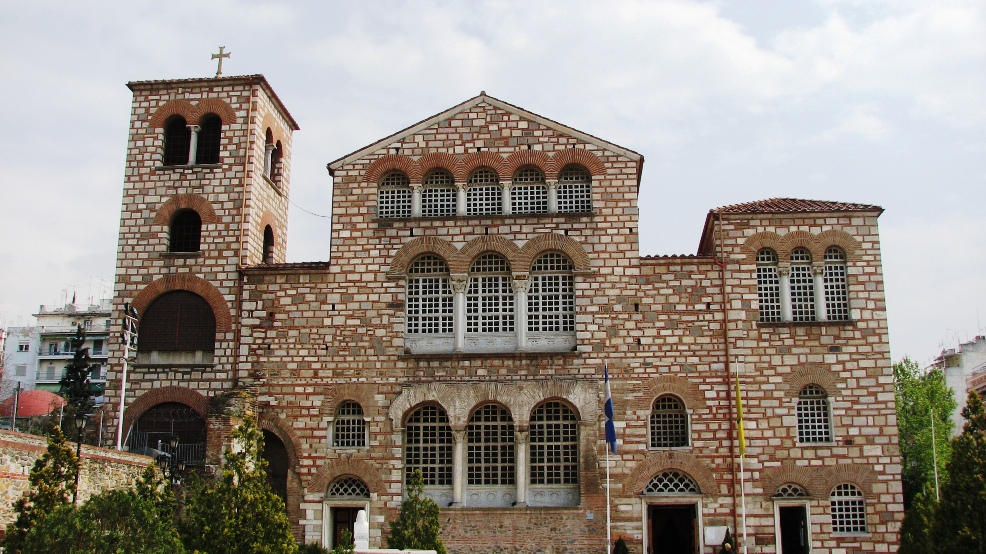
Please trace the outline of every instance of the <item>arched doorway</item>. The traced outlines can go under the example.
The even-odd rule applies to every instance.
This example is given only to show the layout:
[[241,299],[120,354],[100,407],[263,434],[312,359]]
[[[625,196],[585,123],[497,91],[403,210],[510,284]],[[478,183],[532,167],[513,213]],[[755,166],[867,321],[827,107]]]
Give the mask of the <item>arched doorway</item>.
[[[205,421],[192,407],[176,402],[166,402],[154,406],[142,413],[129,432],[126,443],[130,451],[153,456],[163,452],[171,455],[175,455],[188,466],[200,466],[204,463],[207,427]],[[172,452],[169,442],[172,436],[178,436],[177,452]]]
[[284,502],[286,507],[288,502],[287,492],[288,474],[290,463],[287,450],[284,444],[273,432],[263,430],[264,448],[262,454],[263,459],[267,462],[267,478],[272,489]]
[[357,515],[360,510],[364,510],[369,521],[370,501],[370,490],[366,483],[360,478],[350,475],[345,475],[337,478],[329,485],[326,491],[323,503],[323,546],[330,549],[340,545],[344,530],[353,533]]

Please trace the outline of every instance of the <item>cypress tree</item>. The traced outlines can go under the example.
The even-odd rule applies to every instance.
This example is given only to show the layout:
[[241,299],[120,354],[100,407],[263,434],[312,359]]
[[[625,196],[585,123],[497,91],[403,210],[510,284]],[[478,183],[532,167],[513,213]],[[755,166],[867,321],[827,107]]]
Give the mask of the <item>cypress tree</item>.
[[415,549],[434,550],[439,554],[449,554],[439,536],[440,531],[439,506],[431,499],[423,496],[423,478],[420,470],[415,469],[407,486],[407,496],[401,504],[399,515],[390,525],[390,535],[388,539],[388,548],[395,549]]

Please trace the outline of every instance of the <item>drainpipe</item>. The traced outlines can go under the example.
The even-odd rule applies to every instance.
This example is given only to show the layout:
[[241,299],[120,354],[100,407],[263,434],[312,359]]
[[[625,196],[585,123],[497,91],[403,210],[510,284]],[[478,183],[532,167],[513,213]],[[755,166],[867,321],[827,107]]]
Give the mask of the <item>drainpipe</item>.
[[719,267],[722,292],[723,341],[724,370],[723,375],[729,409],[730,459],[730,465],[733,513],[733,536],[737,535],[739,529],[737,489],[737,480],[735,456],[737,446],[735,425],[736,419],[734,415],[736,409],[732,391],[732,371],[730,361],[730,347],[728,337],[729,328],[727,287],[726,280],[726,267],[723,242],[722,225],[722,214],[714,214],[717,225],[718,243],[719,247],[716,258],[716,262]]

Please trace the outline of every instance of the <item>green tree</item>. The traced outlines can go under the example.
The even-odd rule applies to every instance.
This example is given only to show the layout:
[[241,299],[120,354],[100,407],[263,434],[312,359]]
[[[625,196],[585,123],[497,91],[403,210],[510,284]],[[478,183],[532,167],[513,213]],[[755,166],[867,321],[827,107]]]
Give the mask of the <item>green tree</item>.
[[[909,508],[916,494],[923,490],[926,484],[935,485],[935,456],[937,456],[937,468],[939,476],[943,476],[951,456],[950,438],[953,427],[951,416],[956,407],[954,398],[946,383],[943,371],[936,369],[923,373],[916,362],[906,357],[893,365],[898,426],[903,469],[902,476],[905,508]],[[934,438],[931,431],[932,417],[935,423]]]
[[225,464],[219,477],[211,482],[193,483],[184,507],[185,512],[180,524],[180,531],[187,551],[197,550],[211,554],[294,554],[298,547],[292,535],[283,502],[270,488],[266,475],[266,461],[262,458],[263,438],[254,418],[249,414],[231,436],[236,448],[228,448],[225,453]]
[[8,528],[3,544],[8,551],[15,552],[21,549],[30,530],[41,523],[60,506],[69,504],[69,500],[75,491],[75,474],[79,467],[76,455],[66,443],[60,429],[55,428],[48,439],[46,452],[35,462],[28,479],[30,487],[26,494],[13,505],[16,519],[13,525]]
[[910,506],[906,511],[900,532],[900,541],[899,554],[928,554],[934,551],[930,535],[937,505],[936,496],[933,485],[928,484],[923,491],[916,494]]
[[422,474],[419,469],[415,469],[407,486],[407,496],[401,504],[398,518],[390,523],[390,535],[388,539],[388,548],[395,549],[429,549],[434,550],[439,554],[447,554],[447,550],[439,536],[440,530],[439,507],[432,499],[422,496],[424,487]]
[[941,500],[935,513],[931,536],[934,552],[940,554],[971,553],[986,554],[986,474],[986,412],[981,399],[975,391],[969,391],[967,405],[962,414],[966,421],[962,434],[954,439],[952,445],[952,458],[948,468],[947,480],[942,488]]
[[78,325],[75,337],[71,341],[71,347],[74,352],[74,357],[65,367],[66,371],[65,375],[60,381],[60,389],[59,393],[66,401],[68,405],[68,417],[63,419],[63,425],[70,425],[74,428],[74,414],[91,414],[95,404],[90,375],[99,368],[99,364],[92,363],[89,353],[89,348],[85,347],[86,332],[83,326]]

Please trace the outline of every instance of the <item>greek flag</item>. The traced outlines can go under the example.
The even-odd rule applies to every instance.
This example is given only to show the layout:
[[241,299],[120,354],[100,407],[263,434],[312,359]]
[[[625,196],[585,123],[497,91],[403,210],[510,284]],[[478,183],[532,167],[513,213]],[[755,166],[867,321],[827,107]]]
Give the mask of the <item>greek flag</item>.
[[605,429],[606,441],[614,454],[617,454],[617,441],[614,420],[614,405],[611,392],[608,374],[608,366],[604,366],[605,402],[604,410],[606,417]]

